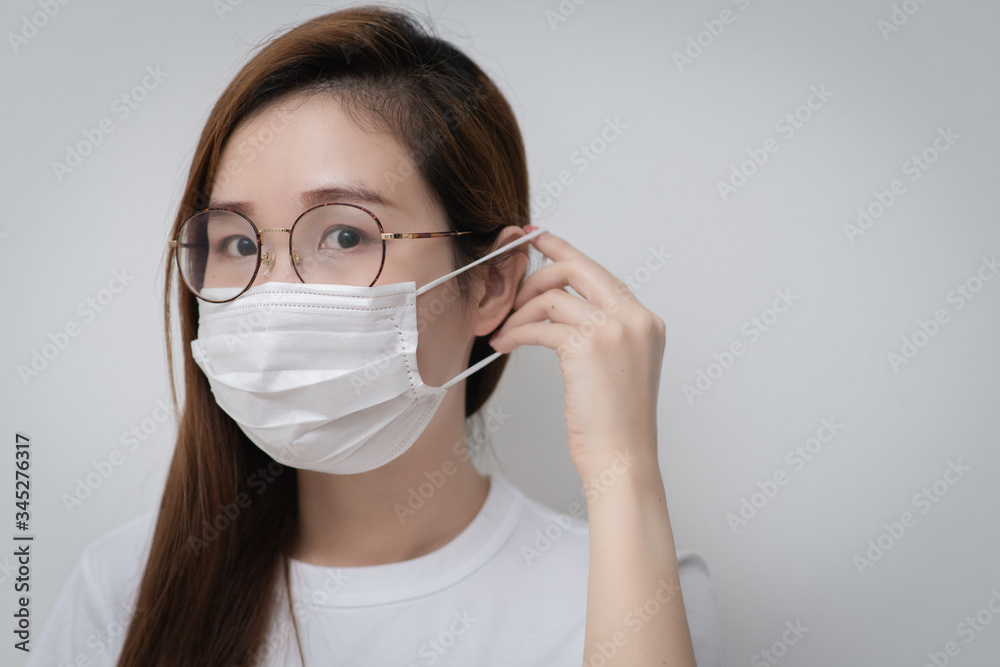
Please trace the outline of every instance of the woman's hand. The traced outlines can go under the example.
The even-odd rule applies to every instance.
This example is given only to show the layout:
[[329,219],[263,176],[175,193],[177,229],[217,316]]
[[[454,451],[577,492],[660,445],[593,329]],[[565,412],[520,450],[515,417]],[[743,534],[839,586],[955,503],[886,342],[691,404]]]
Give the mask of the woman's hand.
[[[590,552],[584,655],[584,665],[661,665],[665,667],[694,667],[695,659],[680,588],[676,552],[657,458],[656,405],[666,328],[662,319],[644,308],[620,280],[561,238],[544,232],[531,243],[554,262],[528,277],[514,301],[515,310],[491,342],[497,351],[508,352],[523,344],[544,346],[556,350],[565,381],[566,419],[570,453],[587,491]],[[580,296],[571,295],[564,288],[570,285]]]
[[[577,469],[586,478],[588,472],[605,470],[617,456],[657,470],[656,407],[666,327],[662,319],[642,306],[625,284],[596,262],[558,236],[545,232],[531,241],[535,248],[554,261],[527,277],[515,300],[514,311],[490,342],[495,350],[507,353],[521,345],[540,345],[556,350],[565,383],[566,422],[570,454]],[[564,289],[570,285],[580,296],[573,295]],[[527,233],[536,227],[525,226]]]

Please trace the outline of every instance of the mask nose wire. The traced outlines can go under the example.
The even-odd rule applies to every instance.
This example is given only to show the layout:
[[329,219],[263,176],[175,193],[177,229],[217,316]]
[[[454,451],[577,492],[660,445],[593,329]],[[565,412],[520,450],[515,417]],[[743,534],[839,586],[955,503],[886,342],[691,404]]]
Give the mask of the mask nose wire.
[[452,272],[430,282],[419,288],[415,293],[419,295],[431,289],[457,275],[493,257],[509,250],[516,246],[526,242],[546,231],[543,229],[537,229],[519,238]]

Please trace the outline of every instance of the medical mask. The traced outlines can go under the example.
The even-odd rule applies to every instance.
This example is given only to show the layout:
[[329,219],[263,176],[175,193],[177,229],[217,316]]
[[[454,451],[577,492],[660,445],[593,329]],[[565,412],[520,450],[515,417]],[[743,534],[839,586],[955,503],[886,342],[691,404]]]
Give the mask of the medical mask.
[[543,232],[540,228],[420,288],[413,281],[367,287],[315,284],[269,282],[254,286],[232,302],[210,303],[199,299],[198,337],[191,341],[192,356],[207,378],[218,405],[237,423],[250,440],[275,460],[291,467],[334,474],[351,474],[369,471],[389,463],[409,449],[427,425],[450,387],[500,357],[499,351],[473,365],[440,387],[424,385],[417,367],[417,296],[474,266],[531,239]]

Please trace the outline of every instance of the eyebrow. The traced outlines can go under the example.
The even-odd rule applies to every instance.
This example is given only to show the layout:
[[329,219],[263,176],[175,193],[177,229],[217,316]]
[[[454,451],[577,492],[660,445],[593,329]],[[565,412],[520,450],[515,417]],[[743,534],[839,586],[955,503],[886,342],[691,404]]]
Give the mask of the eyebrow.
[[[326,203],[338,201],[346,201],[378,205],[396,208],[394,204],[375,190],[362,184],[327,186],[304,192],[300,195],[300,199],[307,208],[311,208]],[[253,202],[239,201],[211,201],[208,208],[226,208],[235,210],[248,216],[256,215],[256,207]]]

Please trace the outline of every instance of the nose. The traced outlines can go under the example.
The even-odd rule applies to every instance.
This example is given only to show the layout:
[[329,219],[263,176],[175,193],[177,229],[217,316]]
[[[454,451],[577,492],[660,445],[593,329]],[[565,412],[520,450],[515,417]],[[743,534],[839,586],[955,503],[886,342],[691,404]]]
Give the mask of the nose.
[[254,285],[266,282],[280,282],[297,283],[301,281],[293,267],[289,251],[289,229],[272,228],[261,230],[262,248],[260,268],[254,281]]

